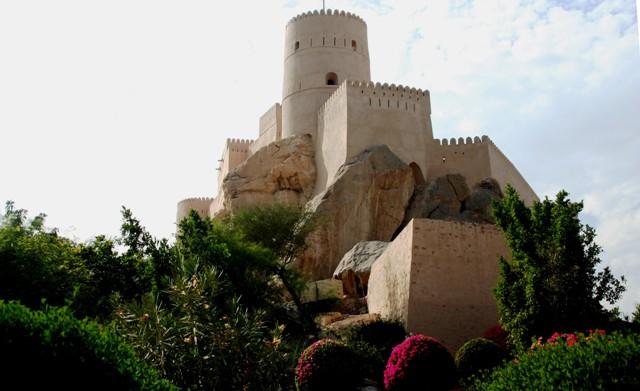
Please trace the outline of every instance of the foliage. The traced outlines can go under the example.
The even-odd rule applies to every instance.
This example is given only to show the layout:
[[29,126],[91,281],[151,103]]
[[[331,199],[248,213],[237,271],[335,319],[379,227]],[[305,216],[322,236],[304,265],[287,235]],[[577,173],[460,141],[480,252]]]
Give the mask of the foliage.
[[300,390],[305,391],[341,390],[348,391],[353,390],[359,383],[362,379],[361,364],[357,355],[353,350],[343,343],[329,339],[321,339],[310,346],[301,354],[296,370],[296,381]]
[[531,209],[527,208],[514,189],[509,186],[503,199],[494,203],[494,216],[497,224],[503,231],[511,251],[511,261],[500,258],[500,278],[495,292],[499,308],[502,325],[516,348],[523,349],[534,336],[549,336],[553,330],[572,330],[595,326],[607,316],[600,302],[604,300],[614,304],[624,290],[624,278],[617,280],[607,267],[596,273],[596,268],[601,261],[599,255],[602,250],[594,241],[596,232],[590,227],[581,223],[578,216],[583,207],[582,203],[571,202],[564,191],[559,192],[554,202],[548,199],[534,203]]
[[138,359],[127,345],[110,331],[102,328],[95,322],[77,320],[67,308],[47,308],[43,311],[32,311],[18,303],[7,303],[0,301],[0,363],[2,367],[4,385],[20,385],[19,389],[40,389],[43,382],[47,389],[138,390],[167,390],[176,389],[169,382],[160,379],[157,373]]
[[352,326],[341,331],[337,336],[355,351],[362,356],[365,363],[366,375],[371,379],[381,383],[385,367],[388,359],[394,347],[406,340],[407,334],[403,326],[400,322],[380,319],[370,322],[365,322],[357,323]]
[[287,362],[280,345],[282,341],[282,327],[268,328],[263,321],[264,314],[260,311],[248,312],[236,298],[223,310],[215,305],[216,297],[224,288],[220,283],[218,272],[212,267],[199,272],[188,279],[179,279],[166,292],[167,301],[163,306],[151,295],[140,305],[130,306],[119,315],[118,328],[141,355],[164,375],[182,387],[194,390],[224,389],[229,390],[279,390],[293,384],[292,372],[287,369]]
[[318,215],[302,206],[290,204],[277,203],[275,204],[254,206],[242,209],[236,212],[231,221],[232,226],[239,230],[245,239],[271,250],[275,256],[277,261],[274,265],[274,272],[282,282],[301,313],[304,311],[299,294],[304,288],[306,282],[299,269],[293,268],[292,264],[305,249],[307,236],[315,229],[320,222]]
[[571,346],[562,339],[531,351],[521,353],[515,361],[493,371],[487,378],[476,383],[473,389],[480,390],[591,390],[630,390],[640,388],[640,335],[636,334],[624,335],[615,333],[611,335],[596,334],[589,338],[578,338],[578,342]]
[[13,202],[7,202],[4,215],[0,217],[0,298],[7,300],[18,300],[32,308],[39,308],[42,300],[46,299],[47,303],[54,305],[63,305],[72,299],[77,288],[88,281],[89,273],[81,259],[77,246],[71,241],[58,235],[55,230],[49,231],[44,228],[45,215],[41,214],[29,221],[25,210],[14,208]]
[[456,367],[453,359],[445,347],[434,338],[422,335],[413,335],[394,348],[388,361],[384,374],[384,384],[386,390],[397,391],[425,389],[436,390],[448,390],[456,383]]
[[636,325],[640,326],[640,304],[637,304],[633,313],[632,316],[631,322]]
[[490,370],[502,364],[507,358],[505,351],[499,345],[492,341],[484,338],[475,338],[468,341],[459,348],[455,355],[455,361],[458,371],[458,375],[461,380],[467,379],[483,370]]
[[235,297],[242,297],[243,305],[250,309],[266,309],[281,303],[281,289],[275,282],[274,265],[275,261],[270,251],[257,244],[247,242],[239,232],[231,227],[215,220],[200,218],[194,210],[180,222],[177,238],[176,249],[177,254],[176,275],[185,278],[195,275],[199,269],[215,268],[218,274],[220,293],[216,295],[215,305],[223,307]]

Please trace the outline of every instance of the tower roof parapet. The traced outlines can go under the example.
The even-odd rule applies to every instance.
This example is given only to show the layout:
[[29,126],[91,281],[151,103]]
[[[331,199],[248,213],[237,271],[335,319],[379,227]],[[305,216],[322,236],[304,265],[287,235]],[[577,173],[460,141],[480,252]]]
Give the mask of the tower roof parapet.
[[490,137],[484,135],[480,137],[476,135],[473,139],[470,137],[462,138],[464,137],[454,138],[450,138],[434,139],[434,141],[437,145],[446,146],[466,145],[479,144],[485,144],[491,142]]
[[336,10],[329,9],[325,10],[317,10],[305,12],[295,16],[288,21],[287,26],[290,24],[309,17],[323,16],[344,17],[350,18],[358,21],[366,25],[366,22],[359,16],[353,13],[342,10]]
[[423,90],[412,87],[400,85],[384,83],[368,81],[361,81],[349,80],[345,82],[354,87],[358,87],[366,89],[375,90],[384,90],[389,91],[400,92],[417,95],[426,96],[430,93],[428,90]]

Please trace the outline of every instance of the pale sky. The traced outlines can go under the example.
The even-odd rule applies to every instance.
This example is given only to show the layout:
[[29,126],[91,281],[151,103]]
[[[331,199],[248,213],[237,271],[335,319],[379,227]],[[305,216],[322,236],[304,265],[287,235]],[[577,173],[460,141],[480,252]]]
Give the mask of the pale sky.
[[[139,0],[90,1],[86,0],[0,0],[0,203],[11,199],[21,208],[48,214],[47,226],[58,227],[64,235],[84,241],[98,234],[116,235],[120,224],[120,205],[127,205],[153,234],[165,238],[173,235],[176,203],[187,196],[215,196],[217,178],[215,169],[226,137],[256,138],[259,116],[281,98],[284,27],[290,17],[321,6],[323,1],[238,1],[234,2]],[[511,160],[541,197],[566,188],[572,199],[586,201],[582,219],[596,228],[605,263],[628,278],[628,290],[621,304],[627,314],[640,299],[640,55],[637,8],[633,0],[429,0],[423,1],[327,0],[327,7],[355,12],[368,22],[372,80],[430,89],[435,137],[488,135]]]

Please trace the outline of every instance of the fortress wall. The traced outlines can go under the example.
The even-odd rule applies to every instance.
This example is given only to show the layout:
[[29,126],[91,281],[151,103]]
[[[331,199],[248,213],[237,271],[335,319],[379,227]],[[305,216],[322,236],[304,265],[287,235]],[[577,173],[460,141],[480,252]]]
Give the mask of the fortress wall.
[[201,218],[205,218],[209,216],[209,209],[211,204],[214,200],[213,198],[201,197],[197,197],[195,198],[189,198],[182,200],[177,204],[177,208],[176,223],[177,224],[184,218],[189,215],[190,210],[195,210]]
[[326,101],[321,107],[317,114],[317,120],[318,124],[317,135],[314,140],[315,146],[316,175],[316,185],[314,194],[317,194],[324,190],[333,180],[335,174],[338,170],[340,166],[346,162],[347,130],[347,114],[348,110],[347,105],[347,88],[344,82]]
[[219,168],[218,183],[219,192],[222,188],[222,183],[227,174],[246,160],[251,153],[249,148],[253,140],[245,139],[227,139],[220,164]]
[[276,103],[265,113],[260,117],[259,124],[259,137],[251,144],[249,149],[251,155],[263,147],[282,138],[282,108],[280,104]]
[[487,136],[477,137],[472,137],[435,140],[427,150],[429,161],[429,170],[427,174],[427,180],[431,180],[437,177],[448,174],[461,174],[467,179],[467,183],[471,186],[488,177],[496,179],[504,192],[506,184],[511,184],[518,192],[527,205],[531,205],[533,201],[538,199],[534,191],[511,162]]
[[494,225],[456,222],[427,219],[413,219],[387,248],[378,260],[373,264],[369,281],[367,302],[370,313],[378,313],[384,318],[402,321],[408,331],[433,336],[441,341],[453,352],[469,339],[480,336],[489,327],[498,323],[498,313],[493,291],[497,282],[499,256],[509,256],[509,251],[502,234]]
[[509,184],[515,188],[527,206],[531,206],[533,202],[539,200],[537,196],[531,187],[513,164],[500,150],[493,142],[489,141],[488,150],[489,154],[492,177],[498,181],[503,189]]
[[406,163],[414,162],[419,166],[423,173],[427,172],[428,162],[424,147],[432,140],[431,112],[429,92],[409,87],[367,82],[347,81],[348,99],[348,115],[347,160],[371,146],[385,144]]
[[409,312],[407,328],[411,332],[431,335],[443,342],[451,351],[455,351],[469,339],[481,336],[484,331],[498,322],[498,311],[493,292],[497,282],[499,266],[498,261],[500,255],[505,257],[510,254],[502,233],[494,225],[453,222],[425,219],[415,219],[413,226],[413,236]]
[[476,136],[474,139],[468,138],[435,139],[426,149],[429,161],[429,168],[427,172],[427,180],[430,181],[440,176],[451,174],[461,174],[467,179],[467,183],[471,186],[486,178],[491,176],[491,168],[488,147],[490,142],[487,136],[480,138]]
[[409,312],[412,253],[413,233],[413,225],[415,220],[412,220],[402,231],[387,247],[383,253],[373,264],[368,282],[367,304],[369,313],[379,313],[383,318],[399,321],[406,327],[408,320]]

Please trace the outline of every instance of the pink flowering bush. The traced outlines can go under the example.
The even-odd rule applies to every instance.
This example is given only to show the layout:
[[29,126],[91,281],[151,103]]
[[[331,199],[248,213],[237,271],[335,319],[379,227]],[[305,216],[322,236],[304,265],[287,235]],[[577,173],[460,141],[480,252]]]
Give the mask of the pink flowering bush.
[[353,390],[362,379],[361,364],[356,353],[346,345],[340,342],[329,339],[323,339],[316,342],[304,350],[298,361],[296,372],[296,379],[298,387],[301,391],[332,390]]
[[545,346],[555,346],[563,343],[570,347],[574,345],[579,342],[588,341],[598,335],[604,335],[607,333],[603,330],[598,329],[594,330],[589,330],[588,334],[580,333],[560,333],[556,332],[543,343],[543,338],[539,337],[531,346],[531,350],[547,347]]
[[386,390],[392,391],[415,390],[427,389],[432,390],[449,390],[456,382],[456,367],[452,356],[443,345],[434,338],[422,335],[416,335],[408,338],[394,348],[388,361],[384,374],[384,385]]

